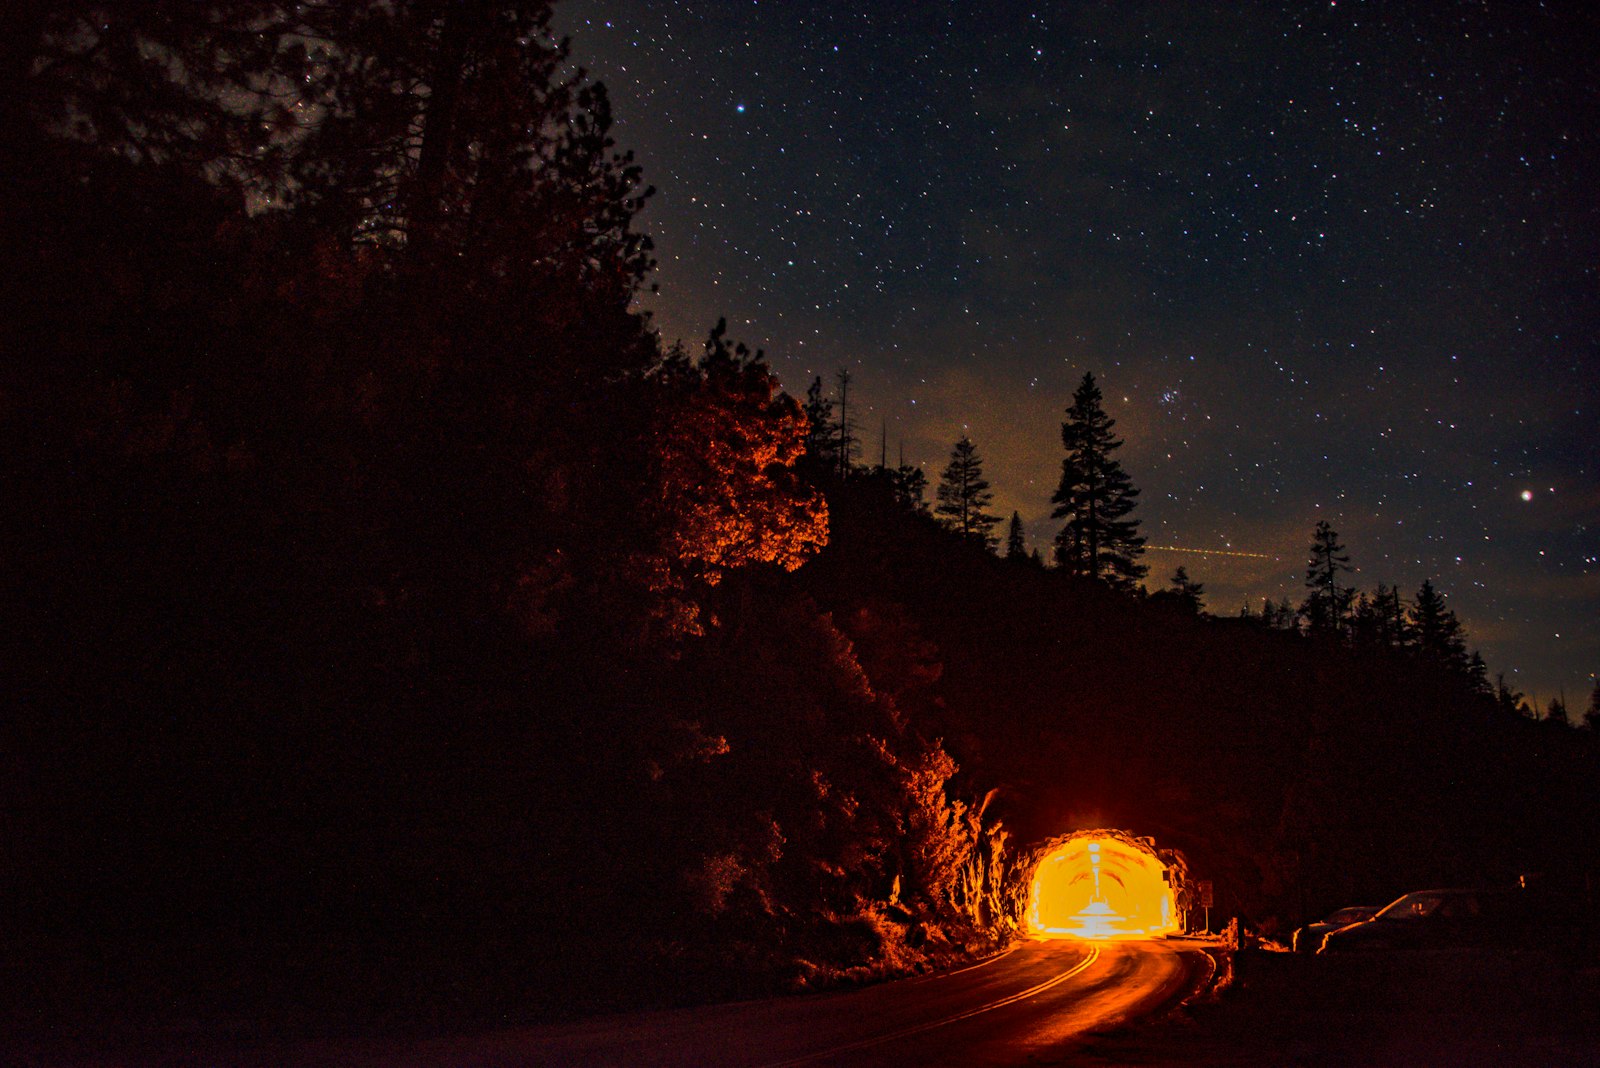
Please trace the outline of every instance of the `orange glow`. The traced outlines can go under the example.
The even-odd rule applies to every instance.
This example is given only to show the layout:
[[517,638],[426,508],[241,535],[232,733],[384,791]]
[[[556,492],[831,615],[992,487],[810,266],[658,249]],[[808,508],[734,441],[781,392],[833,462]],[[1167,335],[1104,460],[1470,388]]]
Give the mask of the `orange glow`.
[[1180,924],[1171,887],[1166,880],[1166,867],[1152,851],[1115,832],[1096,831],[1070,836],[1040,860],[1031,884],[1026,918],[1029,930],[1040,937],[1070,937],[1097,940],[1147,938],[1179,930]]

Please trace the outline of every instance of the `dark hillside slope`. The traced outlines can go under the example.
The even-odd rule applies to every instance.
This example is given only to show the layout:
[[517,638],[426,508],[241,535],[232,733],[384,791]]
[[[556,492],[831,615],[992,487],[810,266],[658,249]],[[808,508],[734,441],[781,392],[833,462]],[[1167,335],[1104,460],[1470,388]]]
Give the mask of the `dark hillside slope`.
[[1396,653],[1362,652],[1233,619],[1195,618],[1156,597],[1136,600],[1032,566],[995,558],[953,538],[927,519],[896,508],[869,478],[831,487],[832,543],[800,576],[836,613],[898,604],[935,648],[943,670],[926,716],[977,788],[1001,787],[997,804],[1011,831],[1027,841],[1081,826],[1125,826],[1187,851],[1196,871],[1219,882],[1219,907],[1289,924],[1331,902],[1385,900],[1417,885],[1508,882],[1525,873],[1593,870],[1597,804],[1582,784],[1595,781],[1596,741],[1587,731],[1559,730],[1500,711],[1493,701]]

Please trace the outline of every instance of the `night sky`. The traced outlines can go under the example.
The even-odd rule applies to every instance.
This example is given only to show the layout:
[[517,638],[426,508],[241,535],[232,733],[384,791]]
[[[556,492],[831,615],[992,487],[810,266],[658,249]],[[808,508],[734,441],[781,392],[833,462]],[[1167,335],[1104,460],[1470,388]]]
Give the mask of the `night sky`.
[[978,444],[1001,513],[1021,512],[1031,542],[1049,556],[1063,411],[1084,371],[1095,372],[1126,445],[1119,455],[1142,496],[1137,513],[1151,545],[1246,554],[1147,552],[1154,586],[1184,564],[1218,615],[1284,595],[1299,603],[1313,526],[1324,518],[1342,535],[1361,588],[1435,580],[1496,673],[1545,704],[1560,691],[1581,715],[1600,664],[1600,83],[1594,53],[1600,20],[1575,3],[1104,3],[566,0],[556,14],[579,60],[611,89],[619,144],[635,150],[657,192],[642,220],[657,241],[659,294],[648,301],[666,338],[698,342],[721,314],[735,336],[762,348],[792,394],[846,366],[871,462],[886,427],[889,457],[923,465],[932,484],[964,432]]

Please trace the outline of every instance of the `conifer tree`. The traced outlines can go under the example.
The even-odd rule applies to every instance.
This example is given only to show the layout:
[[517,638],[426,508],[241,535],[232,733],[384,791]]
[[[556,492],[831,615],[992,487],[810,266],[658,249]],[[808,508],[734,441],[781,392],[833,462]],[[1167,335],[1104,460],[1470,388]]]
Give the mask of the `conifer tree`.
[[1463,629],[1454,612],[1446,606],[1443,594],[1436,590],[1429,579],[1424,581],[1415,598],[1412,625],[1414,629],[1416,654],[1426,662],[1451,671],[1464,672],[1469,668]]
[[1354,590],[1341,587],[1338,580],[1341,572],[1349,571],[1349,557],[1327,520],[1318,520],[1308,562],[1305,584],[1310,591],[1300,610],[1311,633],[1343,634]]
[[1379,583],[1371,599],[1373,635],[1378,643],[1394,648],[1404,648],[1411,643],[1410,627],[1407,618],[1407,607],[1397,587],[1392,588],[1383,583]]
[[1473,692],[1485,696],[1493,696],[1493,690],[1488,681],[1487,666],[1479,651],[1475,650],[1471,654],[1467,667],[1467,673]]
[[807,418],[806,454],[809,464],[825,471],[833,471],[836,464],[836,442],[833,420],[834,401],[824,394],[821,376],[816,376],[807,390],[803,410]]
[[1000,517],[985,512],[993,498],[989,483],[983,478],[982,461],[973,442],[964,435],[953,447],[950,461],[943,473],[936,494],[935,512],[942,517],[949,528],[989,548],[998,540],[992,532]]
[[1588,706],[1583,718],[1583,725],[1590,730],[1600,731],[1600,678],[1597,678]]
[[510,0],[497,4],[436,3],[431,0],[394,0],[381,4],[293,4],[303,28],[301,56],[310,48],[309,80],[299,89],[303,112],[313,116],[290,155],[284,194],[335,228],[370,241],[404,247],[412,261],[490,271],[526,288],[555,264],[582,266],[588,285],[632,293],[651,266],[650,241],[630,225],[650,190],[639,190],[640,168],[610,139],[610,107],[603,88],[570,68],[567,44],[550,30],[551,0]]
[[1358,645],[1370,646],[1381,644],[1378,637],[1379,621],[1377,601],[1363,592],[1358,592],[1355,597],[1350,611],[1349,630],[1353,642]]
[[1009,560],[1026,560],[1027,554],[1022,521],[1018,512],[1014,511],[1009,524],[1006,546],[1005,558]]
[[927,484],[926,473],[919,467],[903,463],[892,472],[893,485],[895,498],[902,506],[920,514],[926,514],[928,507],[925,497]]
[[1506,681],[1503,673],[1496,675],[1495,692],[1496,705],[1503,711],[1518,716],[1527,717],[1533,714],[1524,700],[1526,695],[1509,685]]
[[1550,699],[1546,709],[1545,719],[1552,727],[1570,727],[1571,723],[1564,699],[1558,696]]
[[1113,454],[1124,444],[1113,433],[1115,423],[1102,409],[1102,395],[1091,374],[1086,373],[1074,396],[1061,429],[1065,451],[1059,488],[1051,499],[1056,506],[1050,515],[1067,521],[1055,539],[1057,564],[1067,572],[1101,580],[1119,589],[1130,590],[1148,571],[1139,561],[1146,540],[1137,532],[1138,520],[1130,517],[1139,493]]
[[1204,590],[1203,584],[1193,581],[1188,575],[1185,567],[1179,565],[1171,578],[1170,592],[1190,613],[1199,614],[1203,608],[1202,598]]

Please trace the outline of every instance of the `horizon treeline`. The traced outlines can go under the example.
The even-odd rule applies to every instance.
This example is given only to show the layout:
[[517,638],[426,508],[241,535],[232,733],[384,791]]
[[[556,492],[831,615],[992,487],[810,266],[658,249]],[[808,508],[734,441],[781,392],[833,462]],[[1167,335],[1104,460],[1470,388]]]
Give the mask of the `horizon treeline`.
[[[1140,562],[1145,542],[1133,513],[1139,492],[1114,456],[1121,446],[1092,373],[1084,374],[1060,429],[1065,452],[1060,487],[1051,498],[1053,519],[1064,519],[1049,561],[1027,549],[1020,515],[1014,511],[1007,528],[1003,557],[1093,578],[1130,595],[1175,602],[1196,613],[1204,612],[1203,587],[1180,564],[1166,586],[1151,589],[1143,584],[1149,568]],[[1423,580],[1414,597],[1405,599],[1398,587],[1380,582],[1370,594],[1343,581],[1354,569],[1336,530],[1320,519],[1308,550],[1304,600],[1264,598],[1259,610],[1242,603],[1237,616],[1272,630],[1410,653],[1429,666],[1448,670],[1469,680],[1475,693],[1490,695],[1508,709],[1533,717],[1540,715],[1500,673],[1491,684],[1487,665],[1477,650],[1468,651],[1468,633],[1429,576]],[[846,408],[824,393],[822,378],[816,376],[807,391],[808,453],[820,469],[844,478],[859,474],[885,480],[902,506],[927,515],[925,473],[915,465],[888,466],[886,431],[877,465],[859,464],[860,439]],[[1000,552],[999,516],[986,512],[994,497],[977,444],[965,433],[954,444],[936,487],[933,514],[945,527],[993,552]],[[1553,698],[1545,717],[1570,723],[1564,700]],[[841,368],[837,376],[841,397],[848,397],[849,372]]]

